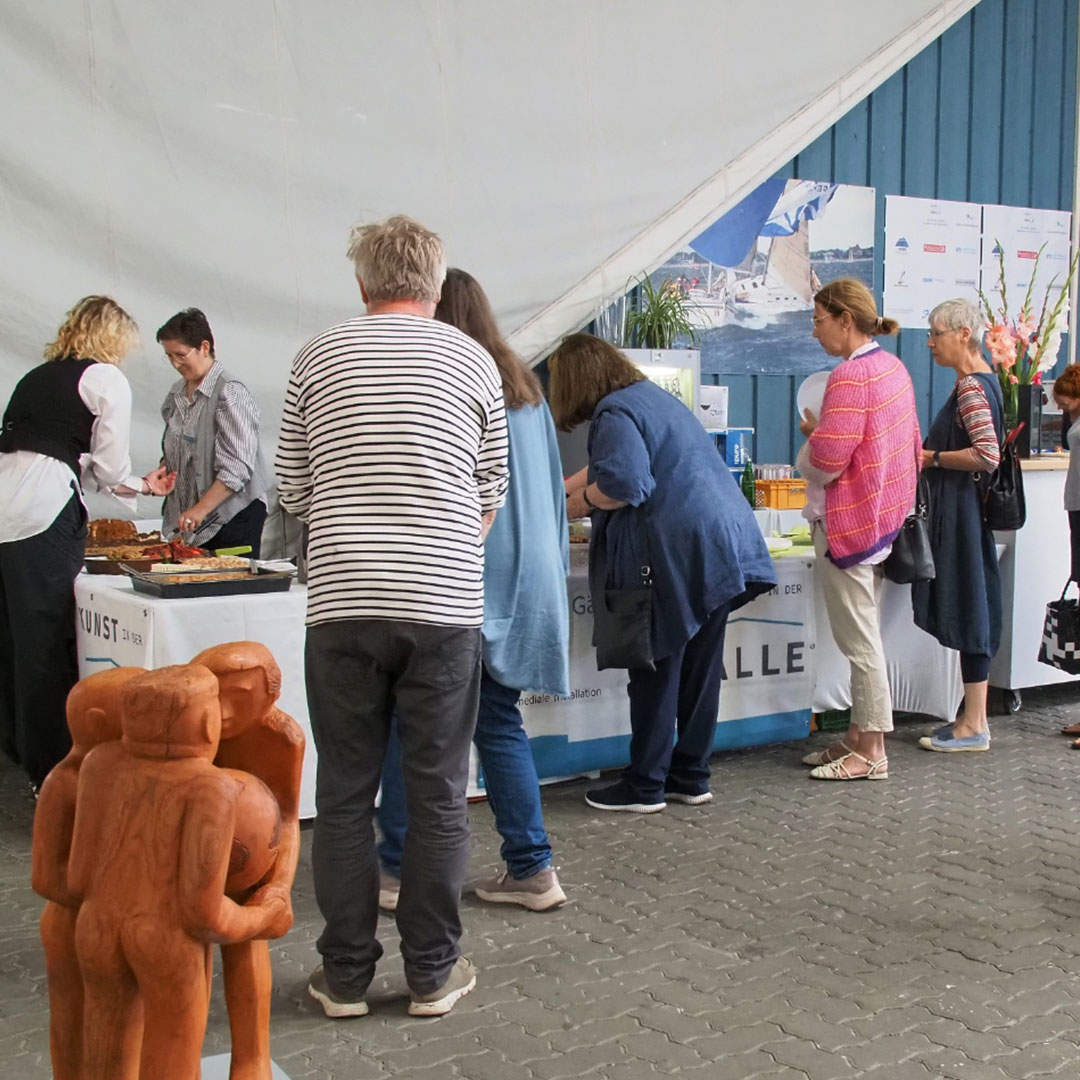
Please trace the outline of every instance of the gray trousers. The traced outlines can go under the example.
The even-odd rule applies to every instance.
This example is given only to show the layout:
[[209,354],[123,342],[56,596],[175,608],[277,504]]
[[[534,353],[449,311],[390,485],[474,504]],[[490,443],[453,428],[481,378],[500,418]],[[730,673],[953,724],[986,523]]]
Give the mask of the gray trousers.
[[477,715],[481,669],[481,629],[448,627],[393,620],[363,619],[318,624],[308,628],[305,648],[306,686],[312,730],[318,753],[316,804],[312,857],[316,898],[326,926],[317,943],[329,988],[341,997],[361,998],[371,981],[383,948],[376,939],[379,871],[373,825],[374,809],[393,711],[396,705],[409,825],[401,865],[401,890],[396,915],[406,979],[411,990],[424,995],[442,987],[460,953],[459,899],[467,870],[469,839],[466,793],[470,747]]

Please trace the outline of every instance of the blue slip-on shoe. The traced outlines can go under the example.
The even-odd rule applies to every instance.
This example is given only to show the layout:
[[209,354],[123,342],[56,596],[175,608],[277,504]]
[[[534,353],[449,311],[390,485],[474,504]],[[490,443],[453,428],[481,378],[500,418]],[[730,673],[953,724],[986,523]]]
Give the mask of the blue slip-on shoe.
[[944,735],[940,735],[935,732],[932,736],[920,738],[919,743],[922,748],[933,751],[942,752],[987,751],[990,746],[990,739],[989,732],[983,732],[963,737],[954,737],[950,732]]
[[[947,723],[933,730],[930,736],[940,739],[951,739],[954,728],[954,723]],[[987,732],[988,741],[990,739],[989,732]]]

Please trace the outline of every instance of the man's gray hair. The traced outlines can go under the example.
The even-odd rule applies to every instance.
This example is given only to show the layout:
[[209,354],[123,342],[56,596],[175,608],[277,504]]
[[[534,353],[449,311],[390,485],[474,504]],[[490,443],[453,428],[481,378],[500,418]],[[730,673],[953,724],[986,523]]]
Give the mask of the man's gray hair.
[[407,216],[397,215],[382,222],[352,227],[347,253],[370,301],[389,301],[404,300],[423,303],[437,303],[446,273],[446,258],[442,242],[436,234]]
[[985,323],[984,314],[980,306],[966,299],[955,298],[937,305],[930,313],[928,322],[931,329],[956,330],[967,328],[971,331],[972,344],[976,347],[981,342]]

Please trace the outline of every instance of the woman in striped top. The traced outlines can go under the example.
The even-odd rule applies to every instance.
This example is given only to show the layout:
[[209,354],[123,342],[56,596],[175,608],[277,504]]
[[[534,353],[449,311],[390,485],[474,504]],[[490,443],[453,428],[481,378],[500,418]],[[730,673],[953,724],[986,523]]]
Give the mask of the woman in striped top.
[[911,378],[901,361],[874,342],[875,335],[896,333],[897,322],[879,317],[871,292],[856,279],[844,278],[829,283],[815,295],[814,335],[829,355],[843,358],[828,380],[820,419],[806,411],[799,425],[807,439],[797,458],[798,469],[808,481],[806,518],[811,522],[817,556],[815,573],[819,576],[833,636],[851,666],[851,723],[843,740],[823,751],[806,755],[803,763],[815,766],[810,777],[822,780],[884,779],[889,774],[883,736],[893,728],[892,706],[880,630],[881,566],[914,501],[920,438]]
[[942,645],[959,651],[964,692],[964,709],[954,724],[947,724],[919,741],[925,749],[942,752],[986,751],[990,743],[986,703],[990,662],[999,645],[1002,622],[1001,584],[993,532],[984,523],[974,475],[993,471],[999,463],[1003,424],[1003,400],[998,378],[980,353],[983,319],[978,305],[956,298],[938,305],[930,314],[928,344],[936,364],[955,370],[958,381],[931,426],[921,455],[930,488],[930,527],[936,574],[933,581],[914,583],[912,593],[916,625],[936,637]]

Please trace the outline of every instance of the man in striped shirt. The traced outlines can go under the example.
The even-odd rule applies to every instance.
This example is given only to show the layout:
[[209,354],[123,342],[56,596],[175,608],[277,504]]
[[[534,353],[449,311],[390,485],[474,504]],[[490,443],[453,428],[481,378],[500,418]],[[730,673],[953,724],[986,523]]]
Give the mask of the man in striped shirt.
[[305,661],[309,712],[319,757],[313,854],[316,896],[327,926],[317,942],[324,964],[312,975],[308,990],[330,1016],[365,1015],[365,993],[382,950],[375,936],[378,914],[378,870],[372,819],[392,713],[396,706],[410,821],[402,861],[397,920],[412,1015],[440,1015],[475,985],[475,970],[460,953],[459,898],[467,867],[469,833],[465,799],[470,745],[478,707],[483,606],[483,539],[504,497],[508,480],[506,424],[500,378],[489,354],[465,334],[432,318],[446,271],[440,238],[407,217],[354,229],[349,250],[367,313],[328,329],[299,350],[288,383],[276,469],[282,506],[309,523],[309,591]]

